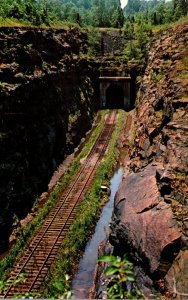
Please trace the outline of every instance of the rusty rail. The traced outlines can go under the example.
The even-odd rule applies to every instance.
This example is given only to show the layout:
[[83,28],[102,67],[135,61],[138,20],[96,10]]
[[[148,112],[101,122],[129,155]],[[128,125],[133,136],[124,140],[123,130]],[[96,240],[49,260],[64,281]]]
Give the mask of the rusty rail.
[[[77,208],[91,184],[91,182],[96,171],[106,150],[113,131],[116,117],[116,111],[111,111],[106,120],[102,131],[87,157],[85,160],[76,177],[61,195],[58,202],[52,210],[44,223],[38,232],[31,241],[26,250],[10,274],[9,282],[9,286],[6,292],[0,295],[0,298],[11,298],[17,295],[21,295],[25,293],[33,292],[37,292],[42,285],[57,254],[58,250],[75,218]],[[15,281],[19,278],[20,274],[24,274],[24,280],[15,285]]]

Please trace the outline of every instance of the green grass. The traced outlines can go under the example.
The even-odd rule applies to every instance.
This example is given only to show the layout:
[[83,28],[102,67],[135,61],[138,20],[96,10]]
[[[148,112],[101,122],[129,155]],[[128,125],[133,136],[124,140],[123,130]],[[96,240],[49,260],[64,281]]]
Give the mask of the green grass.
[[[81,152],[75,159],[65,174],[58,183],[53,190],[50,195],[46,203],[43,208],[38,211],[37,217],[23,229],[23,231],[17,240],[15,245],[12,248],[9,253],[4,259],[0,261],[0,276],[1,280],[6,280],[11,268],[14,264],[16,259],[20,259],[19,258],[27,246],[32,237],[37,231],[43,223],[45,218],[49,213],[51,209],[57,201],[59,196],[73,177],[77,174],[80,164],[80,160],[85,157],[88,153],[92,145],[99,135],[103,127],[104,120],[105,114],[108,112],[105,110],[100,112],[101,118],[97,126],[94,130],[89,140],[83,148]],[[33,208],[37,209],[38,201],[37,200]]]
[[6,18],[0,17],[0,27],[19,27],[28,26],[33,27],[31,23],[27,21],[15,19],[16,18]]
[[183,25],[188,23],[188,16],[184,16],[182,17],[178,20],[170,23],[167,23],[159,25],[152,25],[152,29],[153,33],[155,33],[165,30],[172,28],[173,28],[179,25]]
[[42,24],[38,26],[33,25],[32,23],[26,20],[17,19],[13,18],[6,18],[0,17],[0,27],[24,27],[41,28],[55,28],[60,29],[62,28],[67,30],[76,27],[80,29],[80,30],[84,30],[76,23],[75,23],[67,21],[56,21],[50,22],[49,26]]
[[[65,275],[66,274],[70,275],[71,279],[74,274],[78,264],[80,258],[86,244],[94,229],[97,220],[107,197],[107,195],[103,193],[101,189],[101,185],[109,185],[109,180],[111,175],[113,171],[113,167],[118,155],[118,151],[116,145],[118,137],[122,128],[123,121],[125,117],[125,112],[119,110],[119,117],[108,148],[108,152],[105,157],[103,162],[95,174],[93,182],[92,187],[88,192],[85,197],[78,210],[76,219],[69,231],[65,239],[56,261],[56,263],[48,279],[48,281],[45,286],[49,287],[41,294],[47,298],[50,297],[59,297],[66,292],[63,288],[66,284]],[[61,286],[62,290],[57,287]]]

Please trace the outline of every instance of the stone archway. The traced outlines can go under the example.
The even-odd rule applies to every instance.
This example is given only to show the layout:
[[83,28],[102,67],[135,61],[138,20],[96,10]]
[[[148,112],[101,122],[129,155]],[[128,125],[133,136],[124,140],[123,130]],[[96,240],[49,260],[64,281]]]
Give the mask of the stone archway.
[[116,108],[120,109],[121,107],[123,110],[124,106],[124,91],[122,87],[118,84],[117,83],[114,83],[110,84],[106,91],[106,108],[112,109]]
[[[100,99],[101,107],[106,108],[106,107],[111,108],[122,108],[126,110],[130,110],[133,106],[131,102],[130,95],[130,86],[131,78],[129,77],[109,77],[105,76],[107,77],[99,77],[100,87]],[[119,101],[118,99],[119,96]]]

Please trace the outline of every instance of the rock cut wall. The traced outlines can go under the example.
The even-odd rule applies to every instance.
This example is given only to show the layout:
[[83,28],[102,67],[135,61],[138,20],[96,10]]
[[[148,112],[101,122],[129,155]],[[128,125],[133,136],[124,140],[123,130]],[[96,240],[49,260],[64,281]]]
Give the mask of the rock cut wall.
[[11,232],[13,220],[24,217],[33,204],[35,197],[45,190],[52,174],[64,157],[73,151],[84,135],[91,127],[94,115],[97,107],[95,87],[95,73],[91,64],[84,59],[80,59],[80,54],[87,51],[86,34],[75,28],[67,30],[24,28],[0,28],[0,205],[1,209],[0,216],[0,250],[4,250],[7,246],[9,233]]
[[[187,277],[188,271],[188,154],[188,142],[188,23],[159,33],[148,46],[147,53],[147,65],[137,99],[137,119],[135,131],[135,145],[133,150],[130,154],[130,161],[127,167],[125,177],[116,196],[112,226],[111,241],[115,246],[115,250],[121,254],[129,251],[136,264],[141,266],[147,276],[154,281],[158,289],[170,297],[174,294],[180,299],[185,299],[180,295],[188,293]],[[146,284],[140,287],[147,293]]]

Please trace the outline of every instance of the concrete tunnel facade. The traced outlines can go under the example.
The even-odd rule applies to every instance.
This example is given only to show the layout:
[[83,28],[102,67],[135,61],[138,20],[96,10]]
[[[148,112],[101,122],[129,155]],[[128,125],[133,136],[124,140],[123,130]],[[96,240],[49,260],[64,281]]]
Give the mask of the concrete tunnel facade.
[[126,110],[130,110],[132,106],[131,100],[130,97],[130,91],[131,77],[99,77],[100,85],[100,103],[102,108],[121,108]]

